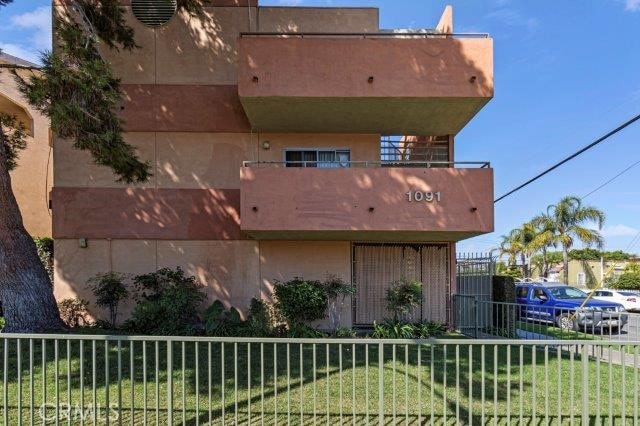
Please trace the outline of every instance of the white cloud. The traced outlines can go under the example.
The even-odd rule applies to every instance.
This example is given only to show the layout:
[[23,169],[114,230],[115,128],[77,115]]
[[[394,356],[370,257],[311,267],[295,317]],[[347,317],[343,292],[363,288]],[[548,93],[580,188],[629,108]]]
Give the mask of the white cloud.
[[[513,27],[524,27],[531,31],[536,29],[539,23],[537,19],[532,17],[526,17],[516,10],[511,8],[503,8],[488,13],[485,17],[496,20],[506,25]],[[636,1],[640,1],[640,0],[633,0]]]
[[606,226],[602,229],[602,234],[607,237],[620,237],[635,236],[639,232],[638,229],[622,224]]
[[626,10],[634,12],[636,11],[640,11],[640,0],[626,0],[625,2]]
[[4,43],[0,42],[0,51],[37,64],[40,63],[40,60],[38,52],[28,50],[19,45],[14,44],[10,43]]
[[33,44],[33,50],[43,50],[51,48],[52,40],[52,24],[51,7],[40,7],[32,11],[12,16],[10,19],[11,24],[16,27],[33,31],[29,39]]

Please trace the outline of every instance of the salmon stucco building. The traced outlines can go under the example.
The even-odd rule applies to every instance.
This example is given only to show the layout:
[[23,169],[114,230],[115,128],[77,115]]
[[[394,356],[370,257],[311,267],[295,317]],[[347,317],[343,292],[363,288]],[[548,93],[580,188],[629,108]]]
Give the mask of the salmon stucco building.
[[[139,48],[133,52],[106,52],[125,92],[122,112],[127,139],[152,166],[153,176],[147,183],[124,186],[108,170],[94,165],[86,153],[75,151],[67,141],[54,140],[53,234],[55,241],[55,295],[59,299],[77,296],[92,300],[86,281],[93,275],[109,271],[136,274],[179,265],[202,282],[209,297],[243,309],[254,296],[270,298],[274,281],[301,277],[320,280],[330,273],[356,285],[357,294],[342,307],[341,320],[345,326],[367,326],[386,317],[383,299],[391,282],[402,277],[422,281],[424,299],[417,318],[446,322],[450,314],[450,295],[455,292],[455,242],[493,230],[493,174],[489,164],[455,158],[455,136],[493,96],[493,39],[483,34],[455,35],[451,10],[448,6],[432,30],[381,30],[377,8],[265,7],[252,0],[212,0],[201,17],[184,15],[172,7],[154,9],[152,0],[122,0],[128,22],[134,29]],[[64,0],[53,0],[56,12]]]

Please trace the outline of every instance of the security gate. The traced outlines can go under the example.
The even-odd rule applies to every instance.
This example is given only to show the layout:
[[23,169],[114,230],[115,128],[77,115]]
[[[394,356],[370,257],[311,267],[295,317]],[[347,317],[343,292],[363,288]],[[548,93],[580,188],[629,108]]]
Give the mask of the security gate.
[[411,315],[412,321],[426,320],[446,323],[450,297],[449,251],[447,244],[402,244],[380,243],[359,243],[353,245],[353,280],[357,290],[354,300],[354,325],[359,326],[370,326],[374,321],[379,322],[392,316],[386,308],[385,297],[393,282],[402,279],[421,282],[423,286],[423,296],[421,306],[417,307]]
[[477,303],[482,301],[487,302],[492,301],[492,278],[495,273],[495,261],[490,255],[478,253],[458,253],[456,261],[456,283],[457,293],[453,297],[453,326],[461,333],[474,337],[478,337],[478,330],[483,330],[490,326],[492,316],[491,303]]

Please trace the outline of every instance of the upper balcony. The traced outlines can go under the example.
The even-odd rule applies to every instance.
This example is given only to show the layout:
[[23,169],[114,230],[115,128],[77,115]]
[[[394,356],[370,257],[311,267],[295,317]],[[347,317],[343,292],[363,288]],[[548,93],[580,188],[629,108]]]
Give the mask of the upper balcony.
[[253,129],[265,132],[325,132],[403,134],[457,134],[493,96],[493,41],[485,34],[407,33],[382,32],[364,34],[276,33],[242,33],[239,42],[238,90],[241,101]]
[[396,156],[392,161],[371,162],[347,161],[325,162],[311,161],[289,162],[246,162],[241,169],[241,230],[255,239],[290,239],[393,241],[456,241],[493,231],[493,171],[485,161],[480,163],[398,160]]

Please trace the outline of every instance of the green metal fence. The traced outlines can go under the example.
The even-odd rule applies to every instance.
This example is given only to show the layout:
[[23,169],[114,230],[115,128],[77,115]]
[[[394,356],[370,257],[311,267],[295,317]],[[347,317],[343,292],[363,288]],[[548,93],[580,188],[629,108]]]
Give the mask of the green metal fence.
[[[638,361],[640,342],[587,341],[471,340],[268,339],[237,338],[94,336],[69,335],[0,335],[2,422],[6,424],[401,424],[556,423],[639,423]],[[633,362],[628,364],[589,355],[614,348],[627,354]]]

